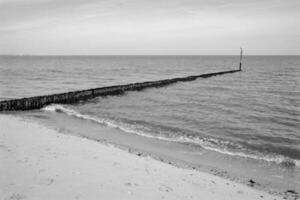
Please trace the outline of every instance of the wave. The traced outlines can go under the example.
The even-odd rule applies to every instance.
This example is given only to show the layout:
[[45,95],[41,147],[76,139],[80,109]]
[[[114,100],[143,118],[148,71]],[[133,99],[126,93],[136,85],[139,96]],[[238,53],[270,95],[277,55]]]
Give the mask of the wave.
[[[235,144],[229,141],[219,140],[214,138],[202,137],[190,136],[168,137],[161,135],[156,135],[149,133],[143,131],[137,130],[132,126],[111,120],[107,119],[103,119],[80,113],[74,110],[70,109],[58,104],[53,104],[43,108],[44,111],[57,112],[63,113],[71,116],[86,120],[89,120],[109,127],[116,128],[125,132],[134,134],[149,138],[161,140],[170,142],[174,142],[188,144],[193,144],[198,145],[207,150],[216,152],[232,156],[236,156],[258,160],[261,160],[274,163],[279,164],[286,167],[292,167],[296,166],[300,167],[300,160],[294,159],[289,158],[285,156],[276,154],[265,154],[260,152],[256,152],[248,150],[241,145]],[[241,150],[238,152],[228,148],[229,146]]]

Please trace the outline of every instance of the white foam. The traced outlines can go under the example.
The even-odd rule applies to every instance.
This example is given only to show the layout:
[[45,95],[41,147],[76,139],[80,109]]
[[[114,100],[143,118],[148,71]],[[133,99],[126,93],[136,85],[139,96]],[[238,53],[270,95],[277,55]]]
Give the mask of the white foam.
[[68,115],[87,120],[89,120],[114,128],[116,128],[128,133],[132,133],[138,135],[149,138],[162,140],[164,141],[182,143],[187,143],[199,145],[204,149],[224,154],[232,156],[236,156],[258,160],[261,160],[274,163],[281,164],[287,162],[293,162],[296,166],[300,167],[300,160],[291,159],[280,155],[267,155],[257,152],[252,152],[246,153],[242,152],[238,152],[226,149],[226,144],[228,144],[236,146],[240,149],[247,150],[241,146],[228,141],[222,141],[212,138],[203,138],[188,136],[181,136],[172,138],[170,137],[166,137],[158,135],[155,135],[141,131],[138,131],[133,128],[128,127],[128,125],[118,123],[114,121],[106,119],[102,119],[88,115],[82,114],[76,111],[57,104],[47,106],[42,109],[46,111],[57,112],[62,112]]

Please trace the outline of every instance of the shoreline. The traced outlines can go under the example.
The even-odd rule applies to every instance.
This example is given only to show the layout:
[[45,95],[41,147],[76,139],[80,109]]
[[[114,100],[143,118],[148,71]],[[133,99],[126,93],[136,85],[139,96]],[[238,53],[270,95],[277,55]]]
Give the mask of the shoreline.
[[[66,117],[65,113],[55,112],[36,111],[32,112],[17,113],[17,116],[21,116],[26,120],[32,122],[36,122],[51,129],[57,130],[61,134],[69,134],[85,138],[107,144],[111,144],[118,148],[140,156],[149,156],[154,159],[177,167],[196,170],[249,186],[262,191],[275,195],[285,197],[290,195],[298,197],[298,193],[299,189],[297,181],[297,168],[288,168],[272,163],[265,163],[259,160],[245,159],[241,159],[240,157],[226,156],[213,151],[209,151],[198,146],[177,143],[145,137],[113,127],[99,124],[93,120],[82,119],[79,117]],[[295,191],[291,194],[287,191]]]
[[215,176],[205,172],[173,166],[174,163],[161,162],[148,156],[144,156],[138,152],[129,153],[112,145],[71,135],[66,135],[33,122],[29,122],[14,116],[0,115],[1,132],[0,155],[3,163],[0,167],[1,172],[4,176],[0,181],[0,196],[4,199],[81,199],[93,199],[97,197],[104,197],[110,199],[156,199],[160,198],[169,199],[238,199],[282,199],[282,196],[275,196],[248,186]]

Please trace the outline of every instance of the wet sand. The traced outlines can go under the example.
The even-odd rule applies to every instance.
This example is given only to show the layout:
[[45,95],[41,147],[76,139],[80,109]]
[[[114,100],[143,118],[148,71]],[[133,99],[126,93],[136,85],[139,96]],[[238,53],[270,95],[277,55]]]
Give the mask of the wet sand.
[[80,137],[69,135],[65,135],[41,125],[10,116],[0,114],[0,195],[1,199],[127,199],[244,199],[282,199],[281,197],[268,194],[245,185],[234,182],[203,172],[178,167],[155,160],[149,157],[145,157],[132,154],[108,144],[98,142]]

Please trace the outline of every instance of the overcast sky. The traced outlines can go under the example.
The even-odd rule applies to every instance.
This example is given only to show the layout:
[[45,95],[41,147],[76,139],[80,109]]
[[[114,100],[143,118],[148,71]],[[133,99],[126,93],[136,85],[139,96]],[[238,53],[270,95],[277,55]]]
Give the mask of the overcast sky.
[[240,46],[244,47],[245,53],[250,54],[266,55],[273,54],[300,54],[300,0],[295,0],[0,0],[0,54],[63,54],[104,55],[137,54],[141,55],[150,54],[154,55],[187,54],[205,55],[210,54],[238,54]]

